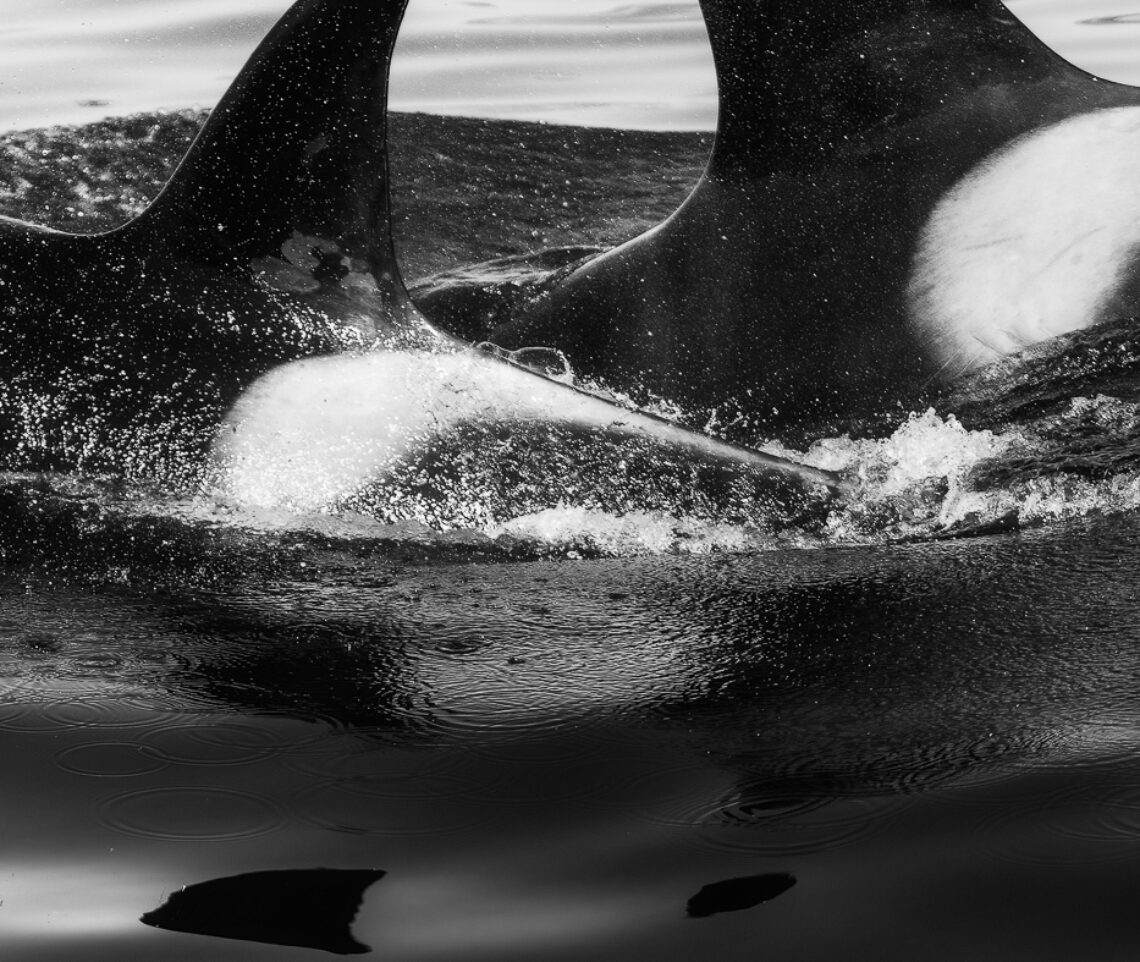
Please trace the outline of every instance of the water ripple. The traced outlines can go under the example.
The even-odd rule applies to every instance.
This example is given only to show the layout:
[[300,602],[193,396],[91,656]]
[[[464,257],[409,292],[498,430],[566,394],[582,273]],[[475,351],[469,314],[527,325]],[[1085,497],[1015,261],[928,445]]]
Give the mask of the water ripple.
[[333,780],[375,777],[395,766],[402,772],[430,776],[439,775],[453,769],[461,758],[460,754],[427,747],[407,747],[391,744],[387,738],[376,736],[360,730],[345,729],[326,732],[292,746],[285,758],[285,764],[303,774],[314,775]]
[[197,765],[239,765],[264,758],[281,750],[282,743],[275,733],[265,728],[231,722],[211,722],[207,724],[183,724],[162,728],[147,734],[146,749],[156,757],[166,761]]
[[342,833],[373,836],[401,836],[434,835],[468,829],[489,816],[487,809],[462,796],[470,793],[470,787],[464,780],[442,775],[407,777],[385,775],[376,777],[358,778],[313,786],[295,794],[293,807],[299,817],[319,827]]
[[1083,786],[1049,796],[1041,795],[987,819],[978,829],[983,850],[1002,860],[1039,865],[1057,865],[1091,863],[1140,857],[1140,785],[1094,792]]
[[[477,743],[497,745],[507,741],[545,739],[553,734],[584,733],[604,719],[604,713],[587,711],[594,695],[588,688],[560,677],[543,679],[544,685],[530,684],[528,677],[507,680],[499,684],[482,679],[460,678],[436,686],[432,696],[434,706],[430,727],[442,734]],[[574,738],[560,740],[560,750],[576,753],[586,750],[573,747]]]
[[61,769],[75,774],[100,777],[126,777],[150,774],[166,767],[166,762],[147,752],[141,745],[125,742],[100,742],[74,746],[56,753],[56,762]]
[[99,821],[120,833],[151,839],[194,842],[235,840],[267,834],[281,827],[283,820],[282,812],[274,801],[265,796],[238,790],[197,786],[179,786],[126,792],[107,799],[99,806]]
[[881,828],[911,800],[904,796],[856,797],[833,793],[811,786],[748,779],[744,784],[727,772],[704,768],[697,764],[646,772],[626,780],[616,794],[641,820],[694,829],[690,839],[701,846],[741,853],[772,855],[799,854],[819,851],[846,844]]
[[884,828],[906,803],[901,798],[850,798],[779,800],[742,795],[734,799],[723,800],[700,818],[697,827],[697,839],[704,845],[735,852],[760,855],[807,854],[831,849],[863,838]]

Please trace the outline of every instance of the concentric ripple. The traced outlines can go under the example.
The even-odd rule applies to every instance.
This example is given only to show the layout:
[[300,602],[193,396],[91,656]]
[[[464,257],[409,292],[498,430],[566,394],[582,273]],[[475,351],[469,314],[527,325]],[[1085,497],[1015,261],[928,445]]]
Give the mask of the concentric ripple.
[[906,803],[897,798],[855,798],[790,800],[784,805],[775,804],[769,799],[743,796],[723,801],[698,818],[696,838],[704,845],[726,850],[761,855],[786,855],[818,852],[854,842],[884,828]]
[[646,773],[629,780],[619,794],[642,820],[694,829],[691,839],[701,846],[760,855],[805,854],[844,845],[880,829],[910,801],[904,796],[861,797],[792,790],[792,786],[758,782],[725,786],[731,773],[691,766]]
[[1140,856],[1140,785],[1102,792],[1093,792],[1083,789],[1062,793],[1009,809],[986,821],[979,829],[982,846],[990,854],[1004,860],[1041,865],[1075,864],[1135,858]]
[[411,777],[383,776],[346,780],[314,786],[297,793],[293,800],[293,808],[300,817],[314,825],[337,832],[360,835],[384,836],[434,835],[471,828],[489,816],[488,809],[471,800],[469,785],[463,780],[444,775]]
[[264,728],[230,722],[212,722],[208,724],[200,724],[173,726],[148,733],[145,742],[148,750],[157,757],[167,761],[198,765],[241,765],[264,758],[280,750],[281,742],[274,733]]
[[[460,679],[446,686],[438,686],[433,694],[434,708],[429,728],[447,736],[461,738],[475,750],[484,750],[484,746],[543,737],[555,732],[575,732],[590,728],[602,721],[602,713],[583,710],[590,704],[592,694],[589,690],[555,679],[541,687],[521,683],[516,679],[509,678],[498,684],[472,687],[471,679]],[[569,748],[571,742],[563,739],[562,748]]]
[[167,841],[192,842],[223,841],[253,837],[270,833],[281,826],[284,818],[277,804],[267,797],[248,792],[213,787],[184,786],[147,789],[119,794],[104,801],[99,809],[99,819],[105,825],[124,834]]
[[733,764],[756,773],[755,780],[762,778],[771,785],[778,785],[791,792],[840,797],[858,797],[884,795],[910,796],[935,792],[942,793],[999,783],[1015,776],[1025,764],[1025,758],[1041,751],[1028,737],[1002,738],[986,736],[959,739],[931,738],[929,742],[904,746],[874,755],[867,754],[862,745],[851,745],[848,753],[837,752],[834,745],[827,744],[828,754],[807,752],[774,763],[760,758],[754,768],[751,756],[735,757]]
[[122,704],[119,699],[101,692],[87,696],[79,696],[44,707],[43,712],[45,719],[52,721],[60,729],[81,728],[107,728],[130,727],[134,724],[153,724],[155,720],[153,715],[146,719],[139,719],[122,710]]
[[292,746],[284,760],[288,766],[300,772],[336,781],[348,779],[375,777],[396,767],[402,773],[432,776],[444,773],[454,768],[462,756],[457,752],[442,751],[438,748],[398,746],[358,730],[346,729],[330,731]]
[[140,745],[127,742],[100,742],[74,746],[56,753],[56,762],[61,769],[75,774],[100,777],[125,777],[149,774],[166,767],[166,762],[150,754]]
[[27,733],[99,728],[110,729],[141,727],[155,724],[162,718],[151,711],[141,711],[129,705],[117,688],[100,684],[45,687],[38,682],[10,692],[10,700],[0,705],[0,730]]
[[0,730],[21,733],[44,732],[58,732],[61,727],[57,722],[50,718],[45,716],[44,706],[36,704],[16,703],[0,704]]

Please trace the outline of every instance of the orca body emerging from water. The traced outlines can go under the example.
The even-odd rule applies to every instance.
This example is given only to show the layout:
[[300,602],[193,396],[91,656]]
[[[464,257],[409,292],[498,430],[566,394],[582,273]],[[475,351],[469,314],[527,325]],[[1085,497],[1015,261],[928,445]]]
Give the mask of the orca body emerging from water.
[[564,350],[579,371],[623,389],[642,388],[677,402],[703,421],[711,408],[750,415],[750,431],[780,430],[879,409],[1047,337],[1130,316],[1140,301],[1140,89],[1097,79],[1060,59],[996,0],[701,0],[717,70],[721,106],[716,141],[706,172],[688,200],[665,223],[579,267],[489,335],[506,348],[538,343]]
[[389,239],[385,136],[388,59],[405,0],[301,0],[264,41],[216,109],[166,188],[142,215],[117,230],[93,236],[70,235],[10,220],[0,222],[0,448],[9,466],[137,468],[139,472],[202,461],[227,410],[261,374],[296,358],[363,348],[386,336],[411,339],[431,337],[402,289]]
[[401,281],[391,242],[386,149],[387,82],[392,50],[407,0],[299,0],[267,36],[221,101],[165,189],[142,215],[117,230],[85,237],[5,219],[0,220],[0,468],[102,469],[194,485],[216,469],[237,498],[314,509],[350,495],[418,443],[487,412],[506,421],[568,422],[591,431],[638,435],[678,446],[702,459],[728,459],[831,484],[829,475],[752,452],[744,452],[486,356],[477,356],[431,326],[414,307]]

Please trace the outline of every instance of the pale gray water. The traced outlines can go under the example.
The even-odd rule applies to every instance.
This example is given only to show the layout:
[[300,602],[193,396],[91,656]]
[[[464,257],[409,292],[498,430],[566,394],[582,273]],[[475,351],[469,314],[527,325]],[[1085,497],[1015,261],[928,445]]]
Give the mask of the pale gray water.
[[[638,5],[606,0],[412,0],[393,68],[392,103],[395,109],[647,129],[712,129],[717,101],[710,55],[696,0]],[[58,123],[76,123],[145,110],[213,105],[263,34],[288,6],[287,0],[6,0],[0,34],[0,129],[24,129]],[[1140,84],[1140,13],[1122,0],[1009,0],[1011,9],[1065,56],[1086,69],[1111,79]]]

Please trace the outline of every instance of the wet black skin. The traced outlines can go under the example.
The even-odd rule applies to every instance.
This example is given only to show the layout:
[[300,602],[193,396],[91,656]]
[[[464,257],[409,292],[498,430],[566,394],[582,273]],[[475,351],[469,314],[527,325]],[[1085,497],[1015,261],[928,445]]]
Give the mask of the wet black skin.
[[139,475],[192,472],[199,468],[222,416],[243,389],[276,364],[302,357],[363,347],[388,334],[416,338],[428,329],[404,292],[391,247],[385,134],[388,67],[405,0],[303,0],[292,7],[256,51],[209,120],[171,181],[149,209],[124,227],[102,235],[73,236],[6,219],[0,222],[0,464],[7,467],[107,467]]
[[701,0],[719,77],[720,109],[716,144],[705,175],[684,205],[659,227],[589,262],[495,331],[491,339],[508,348],[539,344],[563,349],[580,372],[629,390],[638,386],[680,402],[702,421],[712,406],[738,407],[753,417],[747,432],[782,432],[910,398],[937,382],[937,364],[908,321],[906,294],[917,237],[938,198],[988,154],[1031,130],[1092,109],[1140,103],[1140,89],[1096,79],[1058,57],[994,0]]
[[[719,128],[708,170],[686,203],[660,227],[586,264],[500,327],[491,338],[505,347],[543,346],[563,349],[581,374],[679,401],[703,424],[710,406],[739,407],[752,416],[739,441],[889,404],[933,382],[935,367],[908,322],[905,295],[917,235],[938,198],[988,154],[1026,132],[1088,110],[1140,102],[1140,90],[1098,80],[1068,64],[1032,36],[997,0],[800,0],[702,0],[721,88]],[[95,236],[70,235],[0,220],[0,467],[79,467],[194,480],[225,411],[256,378],[278,364],[305,356],[367,347],[379,337],[421,342],[435,335],[406,294],[391,247],[385,148],[387,73],[405,0],[299,0],[267,37],[234,83],[167,187],[147,212],[117,231]]]

